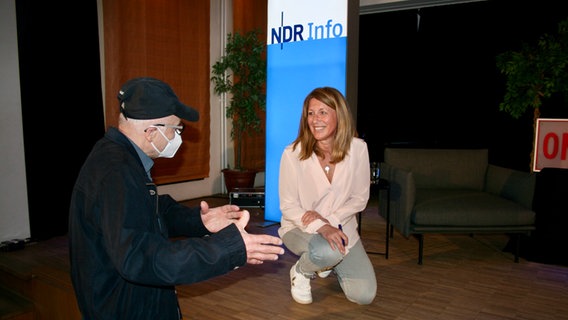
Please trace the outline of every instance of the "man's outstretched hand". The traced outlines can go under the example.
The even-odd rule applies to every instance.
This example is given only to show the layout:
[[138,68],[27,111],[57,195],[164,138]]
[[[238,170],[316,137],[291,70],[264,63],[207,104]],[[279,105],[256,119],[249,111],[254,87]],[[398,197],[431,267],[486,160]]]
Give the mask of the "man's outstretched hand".
[[265,234],[249,234],[245,229],[250,219],[250,213],[246,210],[239,211],[239,207],[235,205],[226,205],[214,208],[209,208],[209,205],[204,201],[200,202],[201,212],[201,216],[204,224],[210,232],[215,233],[232,223],[236,225],[240,231],[247,251],[247,264],[262,264],[265,260],[272,261],[278,260],[279,256],[284,254],[284,250],[281,246],[283,241],[278,237]]
[[243,213],[238,206],[229,204],[213,208],[209,208],[208,202],[204,201],[200,202],[201,213],[201,217],[203,222],[205,226],[211,233],[215,233],[223,229],[229,225],[242,217]]
[[247,264],[261,264],[266,260],[273,261],[278,259],[279,255],[284,254],[284,250],[281,246],[283,241],[278,237],[273,236],[266,234],[249,234],[245,229],[250,219],[250,213],[246,210],[242,210],[242,217],[236,220],[235,223],[241,232],[247,251]]

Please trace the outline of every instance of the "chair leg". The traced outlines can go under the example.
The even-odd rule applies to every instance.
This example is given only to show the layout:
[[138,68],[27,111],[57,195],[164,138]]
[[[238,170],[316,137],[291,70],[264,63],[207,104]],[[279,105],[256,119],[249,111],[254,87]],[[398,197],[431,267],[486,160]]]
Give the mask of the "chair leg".
[[422,234],[418,234],[417,237],[418,237],[419,245],[419,249],[418,264],[421,265],[423,264],[423,255],[424,239],[424,235]]
[[514,253],[514,262],[517,263],[519,262],[520,248],[520,242],[521,235],[519,234],[515,234],[511,236],[514,238],[514,248],[515,246]]
[[389,247],[390,225],[388,221],[387,220],[386,227],[385,245],[385,259],[388,259],[389,257]]

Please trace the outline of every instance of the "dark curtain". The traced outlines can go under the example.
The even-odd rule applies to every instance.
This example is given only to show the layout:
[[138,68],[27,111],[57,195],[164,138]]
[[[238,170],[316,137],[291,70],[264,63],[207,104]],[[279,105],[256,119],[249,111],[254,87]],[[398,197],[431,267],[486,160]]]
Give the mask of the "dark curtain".
[[17,0],[16,5],[21,95],[26,175],[31,235],[32,239],[41,240],[66,234],[70,198],[75,179],[82,164],[96,140],[104,134],[103,110],[101,84],[96,0],[82,1],[51,1]]
[[532,111],[520,119],[515,119],[497,109],[504,96],[504,78],[496,68],[495,59],[496,55],[507,50],[518,49],[523,41],[533,43],[544,33],[556,32],[558,23],[568,16],[568,11],[561,3],[550,0],[535,2],[522,2],[510,0],[489,0],[484,1],[364,15],[360,17],[360,30],[358,114],[358,131],[368,142],[372,161],[382,161],[384,146],[393,144],[432,147],[483,147],[489,149],[491,163],[525,171],[529,170],[533,138]]

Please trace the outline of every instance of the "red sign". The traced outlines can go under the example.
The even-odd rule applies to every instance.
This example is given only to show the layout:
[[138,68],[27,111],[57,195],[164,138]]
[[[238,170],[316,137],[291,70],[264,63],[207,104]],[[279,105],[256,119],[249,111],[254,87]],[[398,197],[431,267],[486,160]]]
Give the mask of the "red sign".
[[533,166],[533,171],[538,172],[544,168],[568,168],[568,160],[567,156],[568,148],[568,119],[547,119],[539,118],[537,120],[535,136],[535,148]]

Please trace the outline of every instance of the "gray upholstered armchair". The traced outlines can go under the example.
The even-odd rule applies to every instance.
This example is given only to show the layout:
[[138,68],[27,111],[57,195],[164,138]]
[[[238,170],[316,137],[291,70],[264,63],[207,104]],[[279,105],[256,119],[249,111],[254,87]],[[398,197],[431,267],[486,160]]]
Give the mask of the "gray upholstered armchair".
[[[485,233],[506,233],[516,236],[517,243],[514,262],[518,262],[519,248],[519,235],[529,233],[535,229],[535,212],[531,209],[536,179],[534,174],[488,164],[488,149],[429,149],[385,148],[384,161],[381,165],[381,177],[390,181],[390,224],[405,237],[416,236],[419,241],[418,263],[422,265],[424,233],[462,233],[466,234]],[[381,199],[379,213],[384,216],[386,212],[386,199]]]

